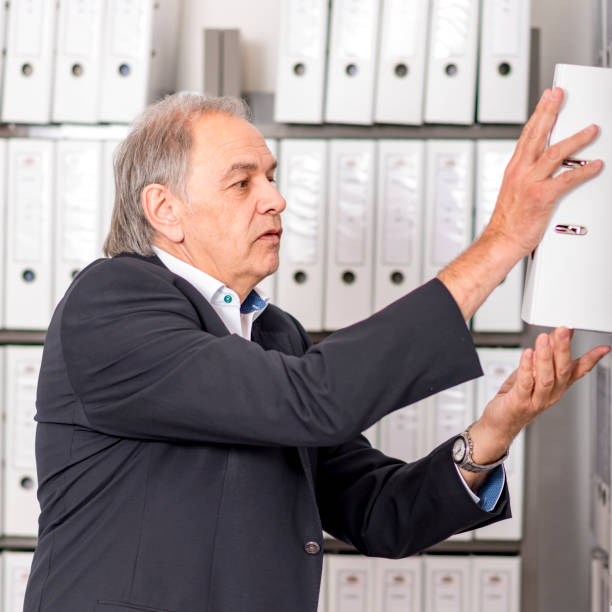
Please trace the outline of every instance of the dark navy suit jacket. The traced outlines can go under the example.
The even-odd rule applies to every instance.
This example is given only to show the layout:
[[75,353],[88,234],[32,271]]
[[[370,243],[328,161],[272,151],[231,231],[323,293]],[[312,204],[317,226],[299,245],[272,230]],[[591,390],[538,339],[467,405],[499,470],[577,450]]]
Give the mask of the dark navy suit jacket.
[[478,509],[458,478],[447,442],[418,462],[409,465],[373,450],[360,433],[387,413],[481,374],[470,334],[453,299],[436,279],[366,320],[333,334],[314,347],[297,321],[271,304],[254,323],[251,342],[230,334],[207,301],[188,282],[170,272],[158,259],[127,255],[94,262],[79,275],[55,311],[47,336],[38,388],[36,445],[41,509],[39,539],[26,595],[25,612],[316,612],[323,553],[309,542],[322,546],[322,528],[370,556],[403,557],[419,551],[452,534],[510,516],[506,489],[493,513]]

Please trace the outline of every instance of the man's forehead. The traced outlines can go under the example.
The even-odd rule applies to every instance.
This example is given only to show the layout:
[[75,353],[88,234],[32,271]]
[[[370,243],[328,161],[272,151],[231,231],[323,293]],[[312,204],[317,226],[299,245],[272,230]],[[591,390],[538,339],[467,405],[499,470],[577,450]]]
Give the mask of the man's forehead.
[[215,114],[198,120],[194,126],[195,150],[197,157],[201,155],[215,160],[222,165],[232,164],[239,159],[255,157],[271,156],[264,138],[256,128],[241,118],[223,114]]

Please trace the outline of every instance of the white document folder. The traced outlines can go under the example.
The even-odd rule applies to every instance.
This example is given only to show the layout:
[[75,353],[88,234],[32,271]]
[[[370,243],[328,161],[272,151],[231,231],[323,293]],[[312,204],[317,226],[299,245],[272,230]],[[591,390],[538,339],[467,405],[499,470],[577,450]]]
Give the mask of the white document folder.
[[278,122],[297,123],[323,123],[323,108],[329,8],[329,0],[284,0],[281,4],[281,23],[277,71],[274,119]]
[[421,557],[403,559],[375,559],[375,606],[371,609],[380,612],[421,612],[423,596],[422,590],[423,562]]
[[327,591],[328,596],[327,607],[328,612],[370,612],[375,609],[373,605],[374,577],[374,560],[356,555],[328,555],[328,563],[327,578],[328,582]]
[[38,518],[40,509],[37,498],[37,478],[35,456],[35,437],[36,425],[34,421],[37,383],[42,355],[42,347],[34,346],[22,347],[10,346],[5,349],[6,368],[4,375],[5,386],[4,423],[6,431],[4,439],[3,459],[2,508],[2,534],[9,536],[35,537],[38,533]]
[[474,143],[468,140],[431,140],[426,143],[427,158],[426,163],[426,211],[425,242],[423,268],[423,279],[428,280],[436,276],[438,272],[470,245],[472,234]]
[[482,4],[480,43],[480,59],[478,83],[478,106],[477,115],[479,123],[523,123],[527,120],[529,87],[530,25],[531,0],[485,0]]
[[97,0],[67,0],[59,4],[58,21],[57,54],[55,60],[55,81],[52,116],[54,122],[96,123],[98,119],[98,111],[101,59],[101,43],[104,12],[104,3]]
[[57,304],[78,272],[94,260],[99,255],[100,239],[101,208],[100,204],[102,160],[102,143],[97,141],[62,140],[57,142],[56,155],[55,207],[55,268],[54,303]]
[[0,593],[2,594],[0,603],[3,612],[22,612],[23,610],[26,588],[30,573],[33,557],[33,553],[29,552],[24,552],[10,551],[4,550],[0,556],[1,560],[1,574]]
[[279,307],[294,315],[308,331],[319,331],[323,329],[323,301],[326,261],[325,256],[327,186],[327,141],[314,139],[300,140],[289,139],[281,141],[280,160],[280,191],[288,204],[283,215],[283,233],[281,241],[280,263],[277,275],[277,299]]
[[[0,209],[0,252],[4,253],[5,257],[5,261],[4,265],[0,265],[0,286],[6,296],[7,288],[5,280],[6,257],[8,253],[6,246],[6,225],[7,203],[5,199],[5,194],[0,199],[1,204]],[[7,168],[7,139],[2,138],[0,141],[0,184],[6,186]],[[5,329],[5,314],[6,298],[0,300],[0,327]]]
[[100,89],[100,121],[104,122],[129,123],[143,109],[147,101],[150,65],[153,4],[150,0],[107,0],[102,42],[102,61]]
[[427,46],[427,38],[430,4],[430,0],[382,0],[382,18],[377,75],[375,111],[375,122],[397,124],[422,124]]
[[475,556],[471,558],[472,592],[473,610],[480,612],[520,612],[521,607],[521,561],[519,557],[486,556]]
[[52,209],[53,145],[51,141],[31,139],[9,139],[8,144],[8,185],[5,286],[5,327],[15,329],[47,329],[52,309]]
[[375,166],[375,142],[368,140],[331,140],[329,152],[329,212],[326,284],[324,316],[324,329],[331,330],[341,328],[368,317],[372,311],[373,267],[373,221]]
[[475,116],[479,0],[433,0],[433,4],[430,30],[425,102],[425,123],[460,124],[473,124]]
[[317,612],[327,612],[327,578],[328,568],[327,568],[329,556],[325,554],[323,558],[323,563],[318,603]]
[[381,309],[419,286],[421,282],[423,207],[425,192],[424,170],[425,142],[418,140],[380,140],[378,144],[377,218],[376,229],[374,310]]
[[[511,446],[508,459],[504,463],[512,510],[512,518],[475,530],[475,540],[520,540],[522,536],[524,488],[524,469],[525,435],[523,430],[515,439]],[[476,419],[480,416],[488,403],[497,393],[504,382],[519,365],[522,349],[504,348],[478,348],[478,355],[485,375],[476,381]]]
[[54,62],[53,57],[56,11],[56,0],[21,0],[10,3],[7,17],[8,23],[6,41],[6,54],[2,106],[2,121],[20,123],[49,123],[51,116],[51,103],[53,68]]
[[470,557],[450,556],[436,556],[426,555],[424,559],[425,577],[425,612],[465,612],[475,609],[470,604]]
[[412,404],[387,415],[379,422],[380,438],[380,450],[387,455],[408,462],[413,462],[427,454],[427,445],[424,440],[426,436],[426,427],[427,401]]
[[376,76],[377,44],[380,7],[378,0],[335,0],[332,5],[329,51],[327,73],[327,86],[325,112],[325,119],[328,123],[369,124],[373,123],[374,99],[374,89]]
[[[512,140],[479,140],[476,144],[476,182],[475,186],[476,198],[474,237],[478,237],[487,225],[493,212],[501,185],[505,169],[513,154],[516,142]],[[472,330],[480,332],[518,332],[522,330],[521,310],[524,268],[523,260],[513,268],[502,282],[490,295],[474,316],[472,323]]]
[[539,245],[528,259],[528,268],[522,314],[524,320],[532,325],[561,326],[612,333],[612,275],[604,268],[612,258],[612,242],[608,231],[612,224],[612,208],[609,201],[612,190],[612,161],[609,153],[612,149],[612,69],[558,64],[555,70],[554,85],[563,88],[565,96],[563,105],[550,135],[550,145],[554,144],[594,122],[601,130],[594,142],[576,153],[574,157],[578,162],[600,158],[604,160],[604,168],[596,177],[577,187],[561,197]]

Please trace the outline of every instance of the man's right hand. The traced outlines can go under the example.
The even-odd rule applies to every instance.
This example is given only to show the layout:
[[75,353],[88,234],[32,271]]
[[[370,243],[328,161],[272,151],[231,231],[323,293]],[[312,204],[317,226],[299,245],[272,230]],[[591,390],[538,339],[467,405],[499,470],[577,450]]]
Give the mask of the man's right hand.
[[506,170],[495,208],[489,223],[478,240],[439,273],[438,277],[454,297],[466,321],[470,319],[492,291],[503,281],[514,265],[535,248],[542,237],[559,197],[581,183],[595,176],[603,166],[601,160],[595,160],[584,166],[563,172],[553,178],[563,161],[591,142],[599,130],[593,125],[547,149],[547,140],[563,101],[563,91],[559,88],[544,92],[532,116],[524,127],[513,156]]

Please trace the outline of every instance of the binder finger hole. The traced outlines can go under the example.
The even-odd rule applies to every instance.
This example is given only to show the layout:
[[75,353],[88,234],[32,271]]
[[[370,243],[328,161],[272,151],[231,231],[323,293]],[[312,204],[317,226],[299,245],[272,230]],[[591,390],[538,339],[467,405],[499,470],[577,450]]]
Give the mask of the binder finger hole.
[[345,70],[347,75],[352,77],[356,75],[358,71],[358,69],[357,65],[353,64],[348,64],[350,65],[347,65]]
[[25,282],[32,282],[35,280],[36,276],[34,271],[30,269],[23,270],[22,277]]
[[451,64],[445,65],[445,73],[449,76],[455,76],[458,72],[458,68],[456,64]]
[[293,70],[295,74],[299,76],[303,76],[306,72],[306,68],[305,64],[301,63],[299,63],[294,66]]
[[404,281],[404,275],[399,271],[394,271],[390,276],[391,282],[396,285],[402,284]]
[[74,279],[80,271],[79,269],[73,269],[70,274],[71,278]]
[[21,69],[22,73],[26,76],[31,76],[33,72],[33,67],[30,63],[26,63],[24,64],[23,64]]
[[74,76],[78,77],[82,76],[83,72],[83,68],[82,65],[77,63],[72,66],[71,71]]
[[306,282],[307,278],[307,274],[303,271],[297,271],[294,275],[294,279],[297,284],[302,284]]
[[129,75],[131,71],[130,65],[126,64],[121,64],[118,69],[119,74],[124,77]]
[[24,476],[20,481],[20,485],[23,489],[30,490],[34,487],[34,480],[28,476]]
[[506,76],[510,74],[512,69],[510,64],[506,62],[503,62],[498,65],[498,71],[502,76]]
[[354,283],[356,279],[355,275],[353,272],[349,271],[345,271],[342,275],[342,279],[344,283],[349,285]]
[[401,63],[396,65],[394,69],[395,75],[401,78],[406,77],[409,71],[407,64]]

